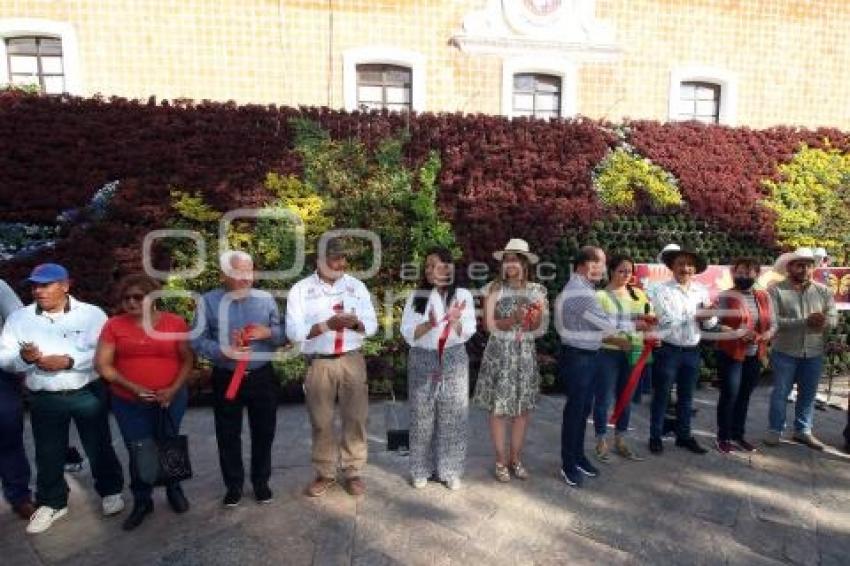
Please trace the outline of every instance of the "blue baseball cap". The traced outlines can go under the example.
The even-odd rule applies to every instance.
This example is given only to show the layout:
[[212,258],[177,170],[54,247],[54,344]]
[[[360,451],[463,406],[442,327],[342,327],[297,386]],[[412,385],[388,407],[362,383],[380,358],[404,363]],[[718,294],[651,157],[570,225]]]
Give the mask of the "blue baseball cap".
[[38,284],[45,284],[60,281],[64,281],[69,279],[69,274],[66,268],[58,264],[52,263],[45,263],[35,266],[26,281]]

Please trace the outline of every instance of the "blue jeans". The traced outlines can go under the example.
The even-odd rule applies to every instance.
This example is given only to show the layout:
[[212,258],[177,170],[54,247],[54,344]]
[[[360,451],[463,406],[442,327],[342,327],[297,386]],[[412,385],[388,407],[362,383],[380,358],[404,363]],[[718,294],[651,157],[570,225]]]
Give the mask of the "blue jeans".
[[652,372],[653,364],[648,362],[645,366],[637,386],[634,391],[632,402],[638,404],[640,403],[644,394],[651,394],[652,390]]
[[650,438],[661,439],[670,389],[674,382],[677,387],[677,438],[686,439],[691,437],[691,414],[694,390],[698,379],[701,359],[698,347],[684,348],[665,343],[655,351],[653,374],[653,395],[650,408]]
[[18,376],[0,370],[0,478],[5,499],[13,506],[31,498],[31,492],[29,486],[31,474],[23,443],[23,417],[21,381]]
[[800,433],[810,433],[812,429],[814,412],[814,404],[819,380],[822,372],[823,356],[819,356],[808,358],[797,358],[774,350],[771,354],[771,365],[774,376],[774,384],[770,401],[769,418],[769,430],[781,433],[785,428],[787,398],[793,384],[797,383],[798,391],[795,409],[794,431]]
[[[608,415],[612,396],[615,401],[614,405],[624,389],[630,374],[631,367],[626,353],[621,351],[601,349],[597,358],[597,372],[595,386],[593,406],[594,424],[595,433],[598,438],[606,435]],[[616,423],[616,430],[618,434],[625,433],[628,428],[631,403],[628,403]]]
[[718,373],[720,382],[720,395],[717,408],[718,439],[727,441],[742,439],[744,435],[748,409],[751,394],[756,386],[761,373],[761,363],[757,356],[748,356],[742,361],[737,361],[728,356],[725,352],[717,350]]
[[567,399],[563,412],[561,443],[562,467],[565,471],[573,470],[586,459],[584,452],[584,439],[587,419],[590,413],[593,397],[593,383],[597,372],[596,368],[599,358],[597,351],[584,350],[564,345],[561,352],[560,373]]
[[[112,396],[112,409],[124,440],[132,457],[132,453],[129,449],[130,443],[155,436],[157,424],[160,418],[165,416],[160,414],[161,408],[159,404],[126,400],[117,396]],[[168,412],[176,427],[178,431],[187,406],[188,396],[185,386],[176,394],[168,408]],[[134,463],[131,461],[129,466],[131,479],[130,488],[136,501],[142,501],[150,499],[153,486],[142,482],[137,477]]]

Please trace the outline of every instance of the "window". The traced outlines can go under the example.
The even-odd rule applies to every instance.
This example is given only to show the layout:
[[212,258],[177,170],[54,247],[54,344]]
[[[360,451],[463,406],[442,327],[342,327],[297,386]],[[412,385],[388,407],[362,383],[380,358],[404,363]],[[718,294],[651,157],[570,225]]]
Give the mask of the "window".
[[31,37],[10,37],[5,39],[7,60],[8,83],[18,85],[37,85],[44,94],[60,94],[65,92],[65,77],[61,39],[51,37],[33,36]]
[[706,123],[734,126],[737,119],[737,101],[738,79],[735,73],[725,69],[705,66],[674,67],[671,71],[668,98],[668,120],[674,121],[687,120],[695,120]]
[[680,83],[678,120],[694,120],[707,123],[719,123],[720,113],[721,89],[720,85],[706,82],[689,81]]
[[512,116],[527,116],[539,118],[558,118],[561,114],[561,101],[562,81],[560,77],[549,75],[528,73],[514,74],[513,81]]
[[387,109],[391,111],[408,112],[412,109],[412,70],[408,67],[386,64],[358,64],[356,68],[357,82],[357,107],[363,109]]
[[394,111],[407,111],[422,112],[426,111],[426,86],[425,77],[426,59],[422,54],[389,46],[374,45],[351,48],[343,52],[343,101],[345,110],[352,111],[363,109],[385,108]]

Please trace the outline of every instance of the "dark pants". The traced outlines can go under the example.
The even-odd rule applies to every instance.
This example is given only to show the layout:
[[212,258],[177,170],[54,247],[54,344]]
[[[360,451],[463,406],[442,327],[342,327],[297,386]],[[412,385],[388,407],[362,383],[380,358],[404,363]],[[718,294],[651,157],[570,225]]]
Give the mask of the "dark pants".
[[847,413],[848,417],[846,426],[843,433],[845,440],[846,446],[846,450],[850,453],[850,398],[848,401],[848,408]]
[[185,386],[174,397],[167,410],[177,430],[172,430],[170,423],[161,423],[162,419],[169,419],[158,404],[126,400],[117,396],[112,397],[112,410],[114,414],[130,456],[129,466],[131,483],[130,488],[136,501],[150,500],[153,486],[143,482],[137,477],[137,470],[133,457],[133,452],[129,449],[130,443],[149,438],[155,438],[160,432],[160,426],[165,434],[177,434],[186,409],[188,396]]
[[691,414],[694,390],[698,379],[701,359],[698,347],[682,348],[665,343],[656,350],[653,371],[653,395],[650,410],[650,438],[660,439],[663,434],[663,428],[669,393],[673,384],[677,386],[677,427],[676,434],[679,439],[688,439],[691,435]]
[[0,370],[0,478],[5,499],[13,506],[30,499],[31,493],[29,488],[30,470],[23,443],[23,415],[21,385],[21,379],[17,376]]
[[31,420],[36,452],[37,483],[37,503],[57,509],[67,507],[68,487],[64,477],[64,467],[67,448],[70,420],[74,421],[84,449],[89,459],[97,493],[102,497],[120,493],[123,486],[123,472],[113,448],[109,424],[105,388],[100,379],[78,390],[66,392],[33,392],[31,399]]
[[584,442],[586,423],[592,407],[594,384],[598,361],[598,352],[563,346],[561,353],[561,377],[567,399],[563,412],[561,444],[562,468],[566,471],[572,470],[585,460],[584,449]]
[[[626,386],[630,375],[631,367],[626,353],[622,351],[601,349],[597,358],[597,374],[595,379],[593,404],[594,424],[595,433],[598,438],[606,436],[609,412],[612,405],[616,408],[616,403]],[[627,403],[616,423],[616,432],[623,435],[628,429],[630,417],[630,403]]]
[[267,484],[271,474],[271,452],[276,426],[278,384],[270,363],[248,372],[243,381],[237,396],[233,401],[228,401],[224,397],[232,375],[232,370],[221,368],[215,368],[212,374],[214,401],[215,428],[221,469],[224,482],[227,488],[242,489],[245,474],[242,459],[242,446],[241,439],[243,416],[243,407],[247,409],[251,439],[251,481],[255,488]]
[[748,356],[742,361],[736,361],[721,351],[717,351],[718,372],[721,390],[717,408],[718,439],[727,441],[742,439],[744,435],[748,409],[751,394],[756,386],[761,373],[761,363],[756,355]]

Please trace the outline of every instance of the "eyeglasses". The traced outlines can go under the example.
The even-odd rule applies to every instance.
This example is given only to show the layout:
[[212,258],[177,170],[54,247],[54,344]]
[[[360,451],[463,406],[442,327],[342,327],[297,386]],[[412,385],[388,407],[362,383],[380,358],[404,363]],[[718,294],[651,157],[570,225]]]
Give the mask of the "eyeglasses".
[[126,302],[136,301],[137,302],[141,302],[145,299],[145,294],[139,293],[135,294],[127,294],[122,297],[122,300]]

